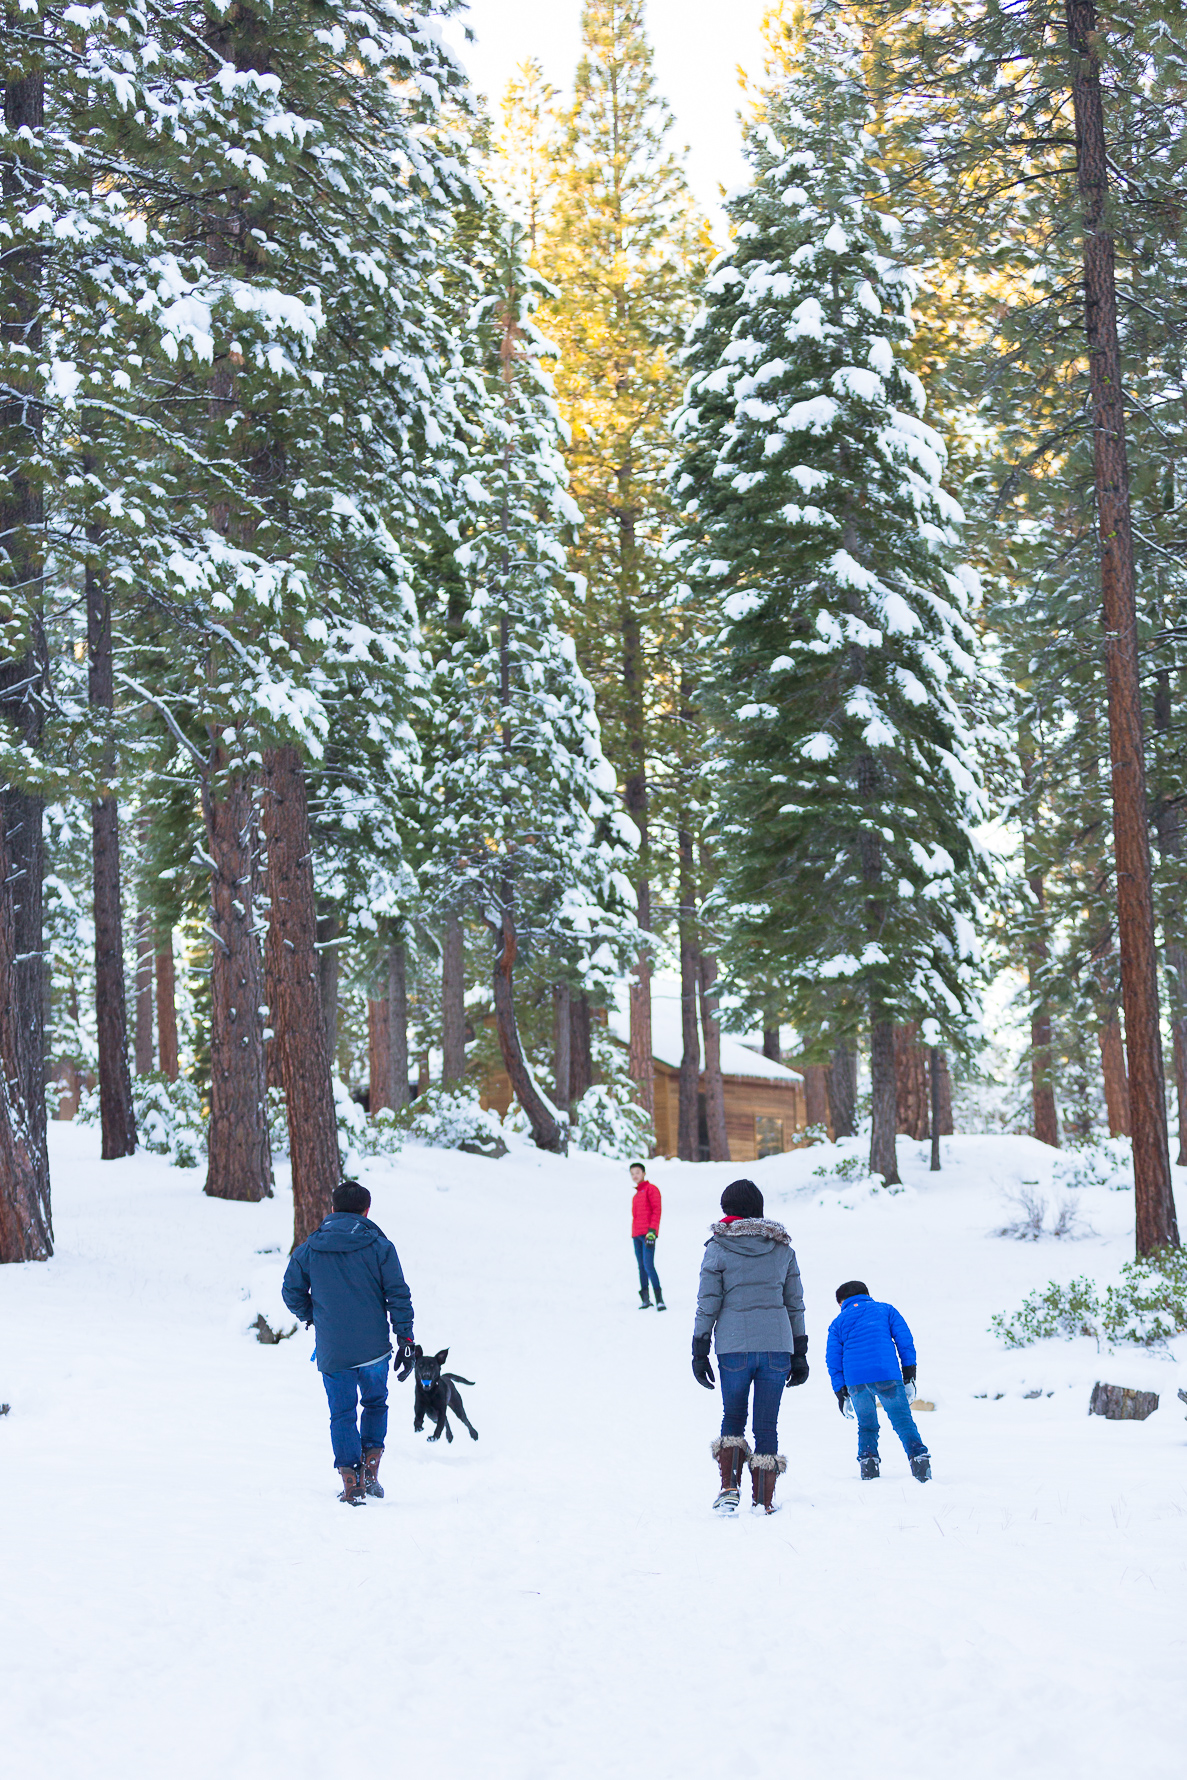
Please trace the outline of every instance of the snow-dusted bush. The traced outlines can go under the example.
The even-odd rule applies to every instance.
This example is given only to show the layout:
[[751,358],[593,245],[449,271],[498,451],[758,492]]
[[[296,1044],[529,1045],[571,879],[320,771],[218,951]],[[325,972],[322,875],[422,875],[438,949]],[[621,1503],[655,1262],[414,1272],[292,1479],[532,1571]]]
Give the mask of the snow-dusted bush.
[[570,1138],[571,1148],[597,1153],[609,1159],[630,1161],[650,1155],[654,1144],[654,1131],[651,1118],[645,1109],[630,1099],[619,1099],[605,1086],[598,1085],[588,1089],[576,1107]]
[[[174,1166],[187,1169],[200,1167],[206,1155],[206,1126],[198,1090],[188,1078],[181,1076],[173,1082],[161,1071],[132,1079],[133,1101],[139,1147],[153,1154],[167,1156]],[[100,1123],[100,1099],[98,1087],[82,1094],[76,1118],[81,1124]]]
[[1053,1180],[1060,1186],[1075,1190],[1091,1187],[1102,1186],[1114,1191],[1133,1190],[1132,1146],[1128,1138],[1116,1138],[1082,1144],[1059,1155],[1053,1166]]
[[991,1319],[991,1330],[1007,1347],[1020,1348],[1044,1339],[1088,1336],[1096,1340],[1098,1347],[1131,1343],[1149,1347],[1160,1345],[1187,1331],[1187,1250],[1166,1248],[1124,1265],[1119,1285],[1107,1287],[1102,1295],[1094,1281],[1082,1276],[1065,1284],[1052,1281],[1043,1289],[1029,1295],[1012,1317],[1000,1312]]
[[1018,1191],[1009,1196],[1017,1214],[994,1232],[997,1236],[1019,1240],[1037,1241],[1047,1236],[1057,1239],[1076,1239],[1093,1234],[1092,1228],[1084,1222],[1080,1208],[1074,1196],[1065,1194],[1051,1200],[1037,1190],[1037,1183],[1024,1181]]
[[499,1117],[493,1110],[483,1110],[473,1088],[451,1086],[429,1090],[417,1100],[409,1111],[399,1116],[399,1122],[412,1140],[424,1144],[497,1158],[507,1153]]

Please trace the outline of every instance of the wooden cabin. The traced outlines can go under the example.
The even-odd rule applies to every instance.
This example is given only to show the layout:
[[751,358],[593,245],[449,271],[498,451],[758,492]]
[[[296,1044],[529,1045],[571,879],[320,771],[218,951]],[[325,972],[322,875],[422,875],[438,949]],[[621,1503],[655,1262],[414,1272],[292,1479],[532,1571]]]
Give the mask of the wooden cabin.
[[[722,1040],[723,1084],[727,1135],[731,1162],[752,1161],[798,1147],[807,1123],[803,1079],[795,1072],[749,1051],[737,1041]],[[679,1093],[679,1067],[655,1052],[655,1124],[657,1153],[672,1158],[677,1152]],[[703,1071],[698,1086],[699,1160],[710,1159]],[[748,1060],[751,1056],[763,1069],[752,1074]]]

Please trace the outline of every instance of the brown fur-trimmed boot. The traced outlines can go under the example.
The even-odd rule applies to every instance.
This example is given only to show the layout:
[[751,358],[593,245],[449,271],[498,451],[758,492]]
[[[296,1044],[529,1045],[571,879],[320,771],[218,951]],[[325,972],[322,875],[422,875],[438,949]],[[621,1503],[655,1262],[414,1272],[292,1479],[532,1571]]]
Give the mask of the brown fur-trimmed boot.
[[343,1483],[343,1489],[339,1495],[338,1500],[349,1505],[365,1505],[366,1493],[363,1471],[361,1465],[357,1467],[338,1467],[339,1475]]
[[721,1486],[713,1505],[714,1511],[723,1514],[733,1514],[737,1512],[740,1500],[740,1482],[743,1464],[752,1457],[750,1446],[743,1436],[725,1436],[714,1439],[711,1448],[713,1458],[719,1463]]
[[762,1511],[769,1515],[777,1511],[781,1505],[774,1502],[774,1491],[777,1477],[786,1471],[787,1463],[785,1456],[773,1454],[755,1454],[749,1459],[752,1481],[752,1512]]
[[378,1474],[384,1448],[376,1447],[365,1451],[363,1457],[363,1473],[365,1493],[370,1496],[381,1499],[385,1496],[383,1488],[378,1481]]

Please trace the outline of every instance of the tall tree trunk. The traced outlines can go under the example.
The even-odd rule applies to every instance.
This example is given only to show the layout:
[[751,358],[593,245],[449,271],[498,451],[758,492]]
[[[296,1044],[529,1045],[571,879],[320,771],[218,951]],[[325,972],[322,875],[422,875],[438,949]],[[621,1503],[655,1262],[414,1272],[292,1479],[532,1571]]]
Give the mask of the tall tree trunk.
[[678,1158],[687,1161],[700,1160],[698,1101],[700,1066],[700,1047],[697,1018],[699,959],[697,940],[696,901],[692,835],[682,823],[678,828],[679,883],[679,918],[682,1051],[678,1082]]
[[152,912],[146,908],[138,911],[136,940],[137,960],[135,991],[135,1027],[134,1050],[136,1075],[143,1076],[152,1073],[154,1060],[153,1033],[153,997],[154,953],[152,933]]
[[392,1108],[392,1076],[390,998],[374,999],[368,997],[367,1004],[369,1074],[369,1113],[373,1118],[379,1111]]
[[[1187,948],[1185,944],[1181,863],[1183,847],[1181,787],[1176,781],[1171,796],[1159,796],[1155,810],[1155,824],[1159,851],[1166,873],[1167,885],[1163,900],[1162,923],[1164,938],[1164,957],[1176,1098],[1178,1137],[1177,1165],[1187,1165]],[[1170,673],[1162,668],[1155,674],[1154,717],[1156,731],[1164,733],[1170,729],[1172,720]]]
[[[649,798],[646,770],[645,679],[641,621],[633,604],[628,598],[621,607],[624,708],[629,754],[629,769],[624,776],[624,800],[627,813],[635,823],[639,834],[639,877],[637,893],[637,920],[641,932],[649,935],[652,925],[650,885]],[[629,985],[629,1036],[628,1069],[641,1107],[654,1116],[654,1068],[651,995],[652,967],[649,943],[645,940],[639,947]],[[620,516],[620,539],[627,576],[633,577],[635,543],[634,522],[630,513]]]
[[391,1072],[391,1104],[396,1111],[410,1105],[408,1028],[408,1012],[405,944],[398,940],[390,948],[388,962],[388,989]]
[[725,1114],[724,1085],[721,1063],[721,1039],[716,984],[718,969],[715,954],[701,950],[700,1007],[705,1056],[704,1069],[704,1087],[710,1158],[714,1162],[731,1160]]
[[1125,1058],[1119,1020],[1113,1010],[1103,1021],[1098,1031],[1107,1119],[1110,1137],[1129,1136],[1129,1105]]
[[936,1078],[938,1086],[939,1126],[937,1135],[944,1136],[954,1135],[954,1126],[952,1104],[952,1080],[946,1053],[942,1048],[935,1051]]
[[827,1129],[829,1124],[828,1090],[827,1081],[828,1070],[825,1065],[814,1064],[810,1065],[798,1065],[804,1081],[805,1118],[807,1126]]
[[846,1042],[834,1048],[827,1070],[826,1081],[829,1115],[833,1141],[856,1134],[856,1103],[857,1059],[855,1050]]
[[170,1081],[176,1081],[179,1073],[175,970],[172,936],[170,931],[167,945],[156,953],[156,994],[158,1045],[160,1069]]
[[1071,51],[1078,180],[1083,207],[1083,264],[1086,332],[1089,355],[1113,797],[1113,834],[1135,1185],[1137,1253],[1179,1243],[1169,1161],[1148,827],[1132,534],[1129,501],[1123,387],[1117,325],[1113,238],[1107,208],[1108,162],[1099,61],[1095,46],[1097,19],[1095,0],[1066,0],[1067,31]]
[[446,1086],[463,1081],[466,1067],[465,1042],[465,1021],[464,934],[460,917],[455,913],[450,916],[445,928],[442,955],[442,988],[443,1044],[442,1082]]
[[770,1060],[781,1062],[781,1031],[779,1026],[763,1027],[763,1055]]
[[210,862],[212,952],[210,1036],[211,1077],[206,1194],[224,1199],[255,1202],[272,1195],[272,1172],[265,1091],[262,963],[255,922],[253,848],[255,828],[252,787],[241,772],[227,773],[221,741],[214,741],[203,787],[203,805]]
[[930,1158],[930,1172],[941,1172],[940,1128],[941,1124],[941,1080],[938,1049],[934,1046],[928,1048],[928,1080],[930,1108],[931,1153]]
[[317,919],[317,949],[319,972],[319,989],[328,1055],[333,1071],[337,1050],[340,965],[340,950],[337,942],[339,927],[337,913],[332,909],[324,909]]
[[331,1195],[341,1176],[334,1097],[322,1015],[316,949],[316,911],[305,773],[297,747],[286,744],[265,753],[266,799],[265,810],[271,914],[269,941],[277,999],[274,1019],[286,1102],[294,1197],[294,1246],[304,1241],[331,1211]]
[[[1043,996],[1043,975],[1048,956],[1048,948],[1043,927],[1037,923],[1033,925],[1027,949],[1028,983],[1032,1009],[1030,1050],[1033,1134],[1038,1141],[1059,1148],[1058,1122],[1053,1081],[1052,1029],[1049,1008]],[[1041,920],[1045,914],[1045,887],[1042,873],[1036,870],[1029,877],[1029,887]]]
[[587,994],[583,993],[570,997],[570,1105],[575,1110],[592,1084],[592,1053],[590,1008]]
[[534,1080],[524,1058],[518,1032],[514,1008],[513,973],[517,952],[517,937],[511,906],[510,886],[505,884],[502,928],[493,928],[496,944],[493,983],[497,1036],[512,1088],[529,1121],[534,1142],[540,1149],[562,1153],[565,1148],[565,1133]]
[[[136,1147],[136,1127],[129,1070],[121,890],[119,823],[117,801],[109,787],[91,805],[93,848],[93,901],[96,965],[96,1013],[102,1159],[116,1159],[133,1153]],[[113,710],[112,608],[94,554],[100,539],[94,527],[89,527],[85,585],[87,611],[90,708],[101,713],[99,721],[109,725]],[[114,769],[114,748],[109,736],[104,742],[102,772],[109,781]]]
[[895,1026],[896,1112],[896,1130],[917,1140],[928,1138],[930,1131],[928,1058],[925,1048],[918,1043],[918,1029],[916,1023],[910,1022]]
[[900,1178],[897,1167],[896,1132],[896,1096],[894,1023],[883,1016],[879,1003],[872,1001],[870,1013],[871,1039],[871,1109],[872,1113],[870,1163],[870,1172],[882,1176],[887,1185],[899,1183]]
[[571,1062],[571,993],[568,983],[556,983],[552,989],[554,1020],[554,1100],[558,1110],[568,1115],[570,1108]]
[[[41,796],[14,783],[0,783],[0,1197],[0,1262],[46,1259],[53,1252],[46,1103],[45,1007],[48,984],[42,933],[43,840]],[[42,379],[43,247],[31,233],[28,244],[8,242],[0,259],[0,338],[20,355],[7,363],[0,398],[0,456],[7,473],[0,485],[0,622],[11,629],[18,653],[0,659],[0,713],[8,738],[34,755],[40,750],[48,659],[42,621],[44,535],[40,467],[43,428]],[[10,10],[5,21],[4,142],[0,150],[0,180],[6,202],[26,212],[35,209],[43,181],[37,159],[44,133],[44,74],[40,65],[42,19]]]

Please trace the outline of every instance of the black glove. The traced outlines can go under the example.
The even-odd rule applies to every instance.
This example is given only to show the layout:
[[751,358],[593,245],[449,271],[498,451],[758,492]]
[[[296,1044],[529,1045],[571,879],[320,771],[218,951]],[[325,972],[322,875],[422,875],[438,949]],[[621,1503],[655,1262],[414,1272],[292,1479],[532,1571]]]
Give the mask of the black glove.
[[914,1384],[916,1380],[917,1367],[916,1364],[902,1366],[902,1375],[904,1384]]
[[844,1416],[845,1410],[845,1404],[849,1397],[849,1391],[847,1386],[835,1392],[839,1410]]
[[694,1336],[692,1343],[692,1368],[694,1377],[704,1388],[713,1389],[715,1384],[715,1376],[709,1360],[711,1337],[707,1335],[699,1337]]
[[802,1385],[809,1378],[809,1368],[807,1358],[808,1339],[806,1335],[794,1338],[793,1346],[794,1350],[785,1383],[790,1387]]
[[415,1362],[415,1350],[413,1341],[411,1336],[401,1337],[397,1336],[397,1345],[395,1359],[399,1369],[396,1375],[398,1381],[404,1382],[413,1370]]
[[657,1239],[657,1232],[654,1230],[649,1230],[646,1234],[644,1239],[647,1247],[654,1247]]

